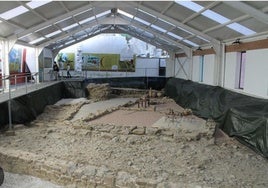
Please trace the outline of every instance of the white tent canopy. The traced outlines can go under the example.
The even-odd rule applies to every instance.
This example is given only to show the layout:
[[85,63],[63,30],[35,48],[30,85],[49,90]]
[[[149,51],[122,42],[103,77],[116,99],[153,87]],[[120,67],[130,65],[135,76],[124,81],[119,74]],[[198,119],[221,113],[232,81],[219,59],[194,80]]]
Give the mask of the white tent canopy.
[[178,1],[173,1],[0,1],[0,38],[10,40],[15,40],[16,43],[35,47],[48,48],[53,51],[57,51],[74,44],[102,33],[125,33],[165,50],[176,52],[211,45],[215,43],[233,41],[237,39],[244,39],[268,35],[268,2],[264,1],[247,1],[243,2],[237,1]]

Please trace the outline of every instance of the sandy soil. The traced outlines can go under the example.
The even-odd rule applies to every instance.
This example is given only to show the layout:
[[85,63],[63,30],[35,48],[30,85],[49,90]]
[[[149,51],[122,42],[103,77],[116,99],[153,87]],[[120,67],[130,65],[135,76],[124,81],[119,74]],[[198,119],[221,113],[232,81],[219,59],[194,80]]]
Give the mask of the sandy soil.
[[[90,103],[83,100],[76,103],[69,104],[53,105],[46,108],[45,112],[27,127],[20,125],[16,130],[16,136],[12,137],[1,135],[0,140],[0,147],[4,150],[10,149],[32,153],[39,156],[44,160],[60,159],[74,163],[74,168],[82,168],[86,165],[93,165],[103,169],[103,173],[109,173],[118,177],[116,185],[125,185],[121,181],[127,181],[127,178],[120,173],[122,171],[132,174],[135,178],[146,178],[151,180],[156,187],[264,187],[268,187],[268,164],[266,160],[248,148],[231,139],[223,139],[215,144],[214,138],[207,136],[213,134],[210,133],[205,136],[199,134],[195,139],[181,139],[188,135],[190,136],[196,133],[193,129],[180,129],[180,126],[176,129],[167,130],[166,135],[129,134],[128,130],[120,125],[128,126],[131,125],[153,127],[153,124],[163,118],[168,109],[172,108],[176,111],[182,111],[183,109],[170,100],[159,99],[155,112],[150,109],[142,111],[133,110],[136,106],[129,107],[130,109],[120,109],[91,121],[72,122],[71,120],[83,105]],[[200,120],[206,126],[210,126],[207,130],[213,133],[215,124],[209,121]],[[199,118],[190,116],[182,121],[197,126],[197,121],[192,121]],[[163,124],[170,122],[162,120]],[[169,134],[175,135],[170,138]],[[129,187],[127,186],[116,186],[119,187]],[[182,122],[176,122],[181,125]]]

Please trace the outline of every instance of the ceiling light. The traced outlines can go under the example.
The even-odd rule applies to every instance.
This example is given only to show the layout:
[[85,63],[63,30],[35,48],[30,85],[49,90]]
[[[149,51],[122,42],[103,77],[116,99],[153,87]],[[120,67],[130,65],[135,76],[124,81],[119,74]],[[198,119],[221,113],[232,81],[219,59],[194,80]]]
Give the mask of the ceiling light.
[[167,34],[179,40],[180,40],[184,39],[182,37],[175,34],[171,32],[168,32]]
[[106,11],[96,15],[96,19],[97,18],[107,15],[109,12],[110,14],[110,10],[109,10],[107,11]]
[[122,14],[123,15],[132,19],[134,18],[134,16],[126,12],[119,9],[118,8],[118,13]]
[[41,28],[35,31],[36,32],[38,32],[47,28],[51,26],[52,25],[48,25],[46,26]]
[[45,39],[46,38],[43,37],[39,38],[28,43],[31,44],[35,44]]
[[73,17],[70,17],[72,16],[65,18],[54,23],[55,24],[57,24],[64,21],[69,19]]
[[47,1],[32,1],[25,4],[27,5],[31,8],[34,9],[44,5],[47,4],[53,0],[49,0]]
[[83,24],[90,21],[94,20],[95,18],[93,15],[92,17],[85,19],[81,21],[79,21],[79,24]]
[[58,34],[62,32],[60,30],[56,30],[58,31],[55,31],[44,36],[48,38]]
[[182,41],[190,45],[196,47],[200,45],[197,45],[197,44],[186,39],[185,39]]
[[87,12],[92,10],[92,8],[90,8],[86,10],[78,13],[73,16],[78,16],[79,15]]
[[146,25],[150,25],[150,23],[144,20],[137,17],[135,17],[134,20],[138,21]]
[[153,24],[152,23],[151,27],[159,31],[164,33],[168,31],[160,27]]
[[71,25],[70,25],[62,29],[64,31],[68,30],[77,26],[79,25],[76,23]]
[[75,40],[72,40],[65,43],[67,45],[71,43],[75,42]]
[[146,14],[152,17],[156,18],[157,17],[143,10],[136,8],[137,10]]
[[241,39],[237,39],[231,44],[235,45],[239,45],[241,43],[240,40]]
[[22,36],[17,39],[21,39],[31,35],[33,33],[29,33],[27,34]]
[[0,13],[0,17],[6,20],[8,20],[20,15],[30,10],[28,9],[23,6],[18,6],[20,7],[17,7],[13,9],[7,11],[1,14]]

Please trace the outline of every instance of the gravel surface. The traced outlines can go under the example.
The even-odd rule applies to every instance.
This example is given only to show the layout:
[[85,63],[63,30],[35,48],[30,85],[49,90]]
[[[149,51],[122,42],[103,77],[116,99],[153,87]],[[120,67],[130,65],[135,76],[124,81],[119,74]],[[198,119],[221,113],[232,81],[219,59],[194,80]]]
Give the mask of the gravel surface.
[[[166,130],[162,130],[161,134],[145,134],[143,129],[138,129],[135,134],[131,134],[131,130],[133,126],[146,127],[146,132],[152,128],[157,119],[168,125],[170,119],[166,121],[162,119],[165,114],[165,110],[172,108],[176,111],[184,110],[169,99],[160,99],[156,104],[156,113],[150,109],[142,111],[132,110],[136,106],[131,106],[127,109],[123,108],[112,112],[92,121],[77,121],[73,122],[72,119],[82,106],[88,104],[88,101],[80,102],[70,105],[71,104],[56,106],[57,105],[48,106],[43,114],[41,115],[27,127],[23,126],[17,126],[15,137],[0,136],[0,147],[1,151],[6,151],[13,150],[19,152],[27,152],[32,154],[42,161],[49,161],[54,162],[58,160],[67,161],[73,164],[72,169],[79,169],[89,165],[93,165],[99,168],[102,174],[111,174],[117,177],[116,182],[117,187],[127,187],[123,182],[132,179],[138,179],[145,178],[158,187],[252,187],[263,188],[268,187],[268,165],[267,160],[255,153],[250,149],[230,138],[226,138],[216,142],[212,136],[214,129],[215,123],[210,121],[200,120],[203,129],[196,130],[192,128],[198,125],[199,118],[193,116],[185,117],[182,124],[178,121],[181,126],[174,127],[170,127]],[[190,125],[193,119],[197,119],[188,130],[186,124]],[[122,126],[116,124],[118,119],[118,124],[132,123],[130,127],[126,125]],[[206,134],[203,134],[202,130],[207,130]],[[125,173],[132,174],[131,178]],[[98,125],[94,124],[98,121]]]
[[4,183],[0,187],[5,188],[63,188],[63,186],[56,185],[50,182],[42,180],[42,179],[36,177],[25,175],[16,174],[7,172],[5,172],[5,176]]

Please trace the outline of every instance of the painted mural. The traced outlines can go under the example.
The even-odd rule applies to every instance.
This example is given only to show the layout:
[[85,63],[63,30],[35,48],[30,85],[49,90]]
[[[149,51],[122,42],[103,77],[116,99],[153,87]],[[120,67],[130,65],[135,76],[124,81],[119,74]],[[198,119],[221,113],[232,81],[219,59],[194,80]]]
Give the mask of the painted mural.
[[58,64],[60,69],[66,69],[67,67],[67,63],[71,64],[70,65],[70,68],[73,69],[74,69],[74,65],[75,63],[74,59],[75,55],[74,53],[63,53],[61,52],[57,55],[56,60]]
[[91,70],[110,71],[135,71],[135,58],[128,60],[120,61],[120,54],[104,54],[82,53],[82,70]]
[[9,66],[10,72],[22,72],[21,68],[22,58],[22,48],[15,47],[13,48],[12,48],[9,54]]

